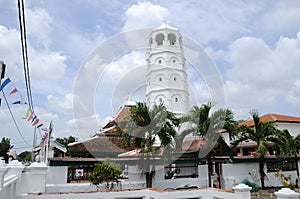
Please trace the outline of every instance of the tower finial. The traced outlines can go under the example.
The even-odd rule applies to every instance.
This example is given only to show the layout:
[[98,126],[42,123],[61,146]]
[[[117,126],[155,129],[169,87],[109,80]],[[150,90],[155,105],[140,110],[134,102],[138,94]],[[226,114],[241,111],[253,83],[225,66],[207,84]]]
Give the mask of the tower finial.
[[128,92],[126,100],[129,101],[131,100],[130,92],[129,94]]
[[163,22],[163,27],[166,28],[167,28],[167,24],[166,20],[161,21]]

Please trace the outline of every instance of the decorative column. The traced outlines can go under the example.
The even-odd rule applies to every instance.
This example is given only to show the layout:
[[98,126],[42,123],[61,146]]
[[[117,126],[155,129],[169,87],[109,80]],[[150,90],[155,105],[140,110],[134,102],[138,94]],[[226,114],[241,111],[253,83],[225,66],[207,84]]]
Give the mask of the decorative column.
[[251,199],[251,195],[250,192],[252,188],[250,186],[243,184],[238,184],[237,186],[233,187],[233,189],[235,192],[236,199]]
[[289,188],[283,188],[277,192],[274,193],[277,198],[278,199],[299,199],[299,193],[297,193]]

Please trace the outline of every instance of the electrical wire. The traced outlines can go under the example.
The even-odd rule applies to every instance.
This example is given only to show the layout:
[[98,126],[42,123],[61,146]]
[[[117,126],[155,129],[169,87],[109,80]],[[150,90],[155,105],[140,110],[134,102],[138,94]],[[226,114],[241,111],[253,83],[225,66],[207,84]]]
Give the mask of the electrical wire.
[[21,132],[19,127],[12,112],[6,97],[5,93],[4,93],[2,89],[2,93],[7,106],[11,116],[13,120],[17,130],[19,134],[24,142],[25,143],[29,146],[30,146],[32,145],[28,143]]
[[24,71],[25,85],[26,85],[27,95],[29,106],[32,112],[34,112],[33,102],[31,88],[30,80],[30,76],[28,62],[27,44],[26,31],[25,19],[24,2],[23,0],[18,0],[18,5],[19,21],[21,38],[22,48],[22,55]]
[[[10,144],[17,145],[25,142],[23,141],[16,141],[18,142],[13,142]],[[26,142],[33,141],[33,139],[29,139],[31,140],[26,140]]]

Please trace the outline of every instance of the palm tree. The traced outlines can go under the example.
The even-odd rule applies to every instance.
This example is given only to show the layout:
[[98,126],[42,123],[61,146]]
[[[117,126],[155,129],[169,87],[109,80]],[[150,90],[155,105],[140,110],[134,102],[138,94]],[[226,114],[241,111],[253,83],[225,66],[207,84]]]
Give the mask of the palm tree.
[[[209,102],[206,104],[202,104],[201,107],[197,106],[193,106],[192,108],[187,115],[180,118],[180,124],[185,128],[181,133],[177,135],[175,140],[176,142],[176,148],[177,152],[182,150],[182,145],[184,138],[188,135],[192,133],[199,136],[203,137],[207,134],[206,133],[208,130],[210,122],[209,113],[213,106],[213,102]],[[185,127],[188,126],[188,128]]]
[[250,113],[254,122],[254,126],[252,127],[247,126],[243,125],[239,127],[239,134],[237,134],[236,139],[231,144],[235,147],[236,147],[240,144],[246,141],[252,141],[256,143],[257,145],[256,152],[255,150],[257,157],[258,155],[259,167],[260,179],[262,188],[264,189],[265,185],[264,184],[264,179],[266,175],[264,171],[265,157],[268,151],[268,147],[270,146],[270,142],[271,142],[275,143],[277,139],[276,140],[276,135],[275,133],[277,129],[275,127],[273,122],[266,122],[264,123],[260,121],[259,115],[257,111],[252,111]]
[[134,106],[132,107],[130,116],[126,122],[121,125],[122,134],[124,139],[125,139],[124,143],[126,143],[128,148],[132,145],[136,148],[140,148],[141,158],[139,164],[140,169],[142,173],[146,175],[146,184],[147,188],[152,187],[152,179],[154,175],[154,165],[151,169],[150,156],[155,154],[155,149],[154,144],[158,136],[160,142],[160,146],[166,147],[171,146],[176,135],[175,127],[179,126],[179,121],[173,113],[167,110],[163,104],[155,105],[150,109],[145,103],[139,102]]
[[278,139],[276,142],[275,148],[279,157],[283,157],[286,156],[290,157],[294,157],[295,162],[296,164],[297,178],[299,178],[298,158],[298,151],[300,147],[300,135],[298,135],[295,137],[294,137],[290,134],[288,130],[285,129],[281,131],[278,130],[277,133]]
[[209,186],[211,186],[212,165],[212,157],[216,155],[221,147],[227,144],[226,143],[220,135],[219,131],[224,128],[228,132],[230,136],[232,136],[236,123],[233,118],[233,112],[228,109],[219,109],[211,114],[211,111],[214,105],[211,101],[206,104],[202,104],[202,107],[195,106],[190,110],[189,114],[181,119],[182,123],[186,122],[189,123],[189,128],[186,129],[180,134],[176,137],[176,150],[178,145],[179,150],[181,150],[181,145],[184,139],[188,134],[193,133],[198,136],[203,138],[205,142],[204,146],[199,153],[199,156],[205,156],[206,154],[209,171]]

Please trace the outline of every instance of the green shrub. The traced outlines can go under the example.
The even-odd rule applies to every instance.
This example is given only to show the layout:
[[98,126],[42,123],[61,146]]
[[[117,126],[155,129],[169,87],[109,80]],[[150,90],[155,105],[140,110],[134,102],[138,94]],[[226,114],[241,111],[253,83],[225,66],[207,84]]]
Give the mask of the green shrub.
[[95,163],[93,173],[89,174],[88,178],[92,184],[97,185],[102,184],[100,183],[105,182],[109,183],[111,181],[118,179],[122,173],[121,169],[121,165],[117,164],[109,159],[107,159],[101,163]]

